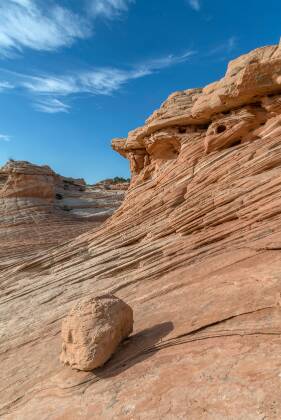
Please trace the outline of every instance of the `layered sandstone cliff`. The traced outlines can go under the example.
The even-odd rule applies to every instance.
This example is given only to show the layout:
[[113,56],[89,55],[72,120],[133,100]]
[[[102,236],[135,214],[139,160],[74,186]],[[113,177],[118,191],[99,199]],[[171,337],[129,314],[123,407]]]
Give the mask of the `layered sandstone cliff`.
[[[116,419],[279,419],[281,415],[280,379],[281,373],[281,196],[281,45],[258,49],[231,62],[223,79],[205,88],[175,93],[147,120],[144,126],[130,133],[127,139],[113,140],[113,148],[130,160],[133,179],[124,203],[100,229],[88,232],[40,257],[8,269],[1,275],[1,329],[0,358],[2,374],[1,413],[4,419]],[[128,302],[134,309],[135,333],[103,368],[88,373],[76,372],[61,366],[59,361],[61,321],[78,298],[85,297],[92,291],[99,294],[111,292]]]
[[87,185],[83,179],[75,179],[63,177],[57,174],[49,166],[40,166],[22,161],[10,161],[0,169],[0,269],[29,257],[34,258],[34,254],[55,246],[88,230],[97,227],[109,217],[120,205],[123,200],[128,184],[108,184],[100,183],[96,185]]

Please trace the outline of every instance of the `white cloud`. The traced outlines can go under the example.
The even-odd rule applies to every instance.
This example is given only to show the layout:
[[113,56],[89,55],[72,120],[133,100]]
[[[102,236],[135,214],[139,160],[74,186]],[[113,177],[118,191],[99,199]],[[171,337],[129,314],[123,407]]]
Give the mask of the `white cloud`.
[[148,67],[141,67],[135,69],[129,70],[124,70],[113,68],[104,68],[87,72],[81,72],[77,80],[77,83],[79,87],[81,92],[86,92],[90,93],[94,95],[111,95],[115,92],[119,90],[127,83],[132,80],[141,78],[149,75],[153,73],[153,69]]
[[31,9],[33,6],[34,0],[10,0],[10,1],[19,5],[23,7],[26,7]]
[[155,73],[161,70],[187,61],[191,56],[195,54],[195,51],[187,51],[180,55],[170,55],[142,62],[129,69],[109,68],[96,68],[89,70],[82,70],[60,75],[42,75],[32,76],[4,70],[0,68],[0,74],[3,73],[9,84],[15,88],[27,93],[33,99],[36,110],[49,113],[64,112],[69,112],[70,106],[56,99],[77,94],[104,95],[111,95],[118,91],[125,85],[132,80],[138,79]]
[[4,141],[9,142],[11,139],[11,137],[7,135],[3,134],[0,134],[0,141]]
[[57,113],[62,113],[60,112],[68,113],[70,108],[70,106],[57,99],[53,98],[44,98],[34,103],[34,107],[39,111],[52,114]]
[[237,37],[233,36],[232,36],[220,44],[216,46],[208,51],[207,56],[211,56],[219,54],[228,54],[232,52],[237,46]]
[[200,0],[188,0],[188,2],[191,8],[196,11],[199,12],[201,8],[201,5]]
[[2,0],[0,4],[0,55],[4,55],[8,56],[16,51],[20,51],[24,48],[30,48],[36,50],[44,50],[46,51],[55,50],[63,46],[70,46],[76,39],[88,37],[91,33],[88,23],[83,19],[66,8],[47,2],[44,3],[37,0]]
[[123,13],[128,11],[130,4],[134,4],[135,0],[91,0],[90,5],[90,11],[93,17],[99,17],[99,16],[103,17],[107,19],[113,19],[117,18]]
[[120,17],[122,13],[127,12],[131,4],[135,3],[135,0],[83,0],[89,3],[88,15],[75,14],[71,9],[59,5],[59,0],[0,0],[0,56],[12,57],[25,48],[41,51],[49,51],[56,50],[61,47],[70,46],[75,40],[86,38],[92,35],[92,29],[93,19],[101,17],[111,20]]
[[149,69],[153,71],[158,70],[165,68],[182,63],[188,60],[192,55],[196,54],[196,51],[190,50],[189,50],[184,53],[180,55],[176,55],[170,54],[164,57],[162,57],[148,61],[145,65],[145,62],[141,67]]
[[46,76],[30,76],[22,75],[22,80],[18,80],[18,87],[24,88],[34,95],[40,95],[40,97],[53,95],[58,96],[67,96],[80,93],[96,95],[110,95],[117,91],[125,84],[131,80],[146,76],[153,72],[152,68],[145,67],[143,68],[128,70],[123,70],[115,68],[103,68],[86,71],[79,71],[72,75],[66,75],[54,76],[50,75]]
[[32,6],[32,1],[34,0],[11,0],[12,2],[17,4],[23,7],[26,7],[31,8]]
[[237,38],[233,36],[229,38],[227,42],[227,47],[229,51],[231,51],[236,48],[237,44]]
[[112,68],[105,68],[95,69],[88,71],[79,71],[70,75],[54,76],[22,76],[26,79],[19,84],[32,93],[43,95],[58,95],[65,96],[77,93],[89,93],[95,95],[110,95],[117,91],[130,80],[137,79],[147,76],[157,71],[186,61],[192,55],[196,53],[192,51],[188,51],[181,55],[172,55],[148,61],[140,64],[131,69],[127,70]]
[[26,80],[21,83],[22,86],[28,90],[35,93],[45,94],[66,95],[72,94],[81,91],[77,85],[77,78],[70,76],[52,77],[54,76],[23,76]]
[[14,85],[9,82],[5,81],[0,81],[0,92],[6,90],[15,88],[14,87]]

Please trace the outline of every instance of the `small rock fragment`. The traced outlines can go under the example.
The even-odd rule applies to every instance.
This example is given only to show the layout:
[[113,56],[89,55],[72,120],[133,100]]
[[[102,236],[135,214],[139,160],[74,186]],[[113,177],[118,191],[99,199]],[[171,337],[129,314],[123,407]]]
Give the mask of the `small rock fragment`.
[[62,350],[60,358],[61,362],[75,369],[85,371],[89,371],[103,365],[112,355],[118,346],[125,338],[129,336],[133,329],[133,311],[130,306],[120,299],[110,293],[102,296],[94,296],[83,299],[76,303],[66,318],[62,321]]

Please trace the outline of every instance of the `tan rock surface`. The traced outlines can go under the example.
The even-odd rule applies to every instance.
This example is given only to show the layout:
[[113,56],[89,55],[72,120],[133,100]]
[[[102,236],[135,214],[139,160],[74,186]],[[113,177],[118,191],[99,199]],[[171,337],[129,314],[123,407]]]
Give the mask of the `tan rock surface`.
[[193,105],[192,114],[196,118],[209,117],[216,113],[229,110],[233,108],[258,101],[261,96],[280,92],[281,88],[281,76],[280,72],[281,64],[281,44],[277,45],[257,49],[236,59],[229,63],[225,77],[219,81],[205,87],[197,102]]
[[[1,274],[0,320],[1,324],[0,357],[2,378],[1,385],[1,414],[4,419],[170,419],[227,419],[256,420],[281,418],[281,305],[281,153],[280,110],[281,91],[279,87],[280,47],[274,46],[258,50],[235,61],[230,66],[226,78],[203,91],[197,99],[185,100],[193,106],[191,110],[176,105],[172,96],[171,117],[167,126],[157,126],[157,118],[165,119],[163,111],[154,115],[154,127],[150,133],[151,120],[127,138],[113,141],[113,147],[130,159],[134,177],[124,202],[114,215],[97,231],[90,231],[32,261],[12,267]],[[134,334],[120,348],[107,364],[93,373],[77,372],[62,366],[59,361],[61,322],[75,302],[93,292],[100,294],[111,292],[128,302],[135,312]],[[224,132],[216,133],[216,128],[224,123]],[[189,94],[175,95],[182,99]]]
[[28,162],[20,161],[10,161],[0,169],[0,270],[16,262],[28,258],[33,258],[36,253],[44,251],[78,235],[92,228],[96,228],[110,216],[122,203],[127,184],[122,185],[118,184],[114,185],[101,183],[96,185],[86,185],[84,180],[67,178],[57,175],[50,167],[34,165]]
[[90,371],[96,368],[104,365],[116,350],[119,344],[133,332],[133,310],[125,302],[113,295],[108,294],[106,295],[96,296],[85,298],[77,302],[62,323],[62,350],[60,359],[63,364],[71,366],[72,368],[84,371]]

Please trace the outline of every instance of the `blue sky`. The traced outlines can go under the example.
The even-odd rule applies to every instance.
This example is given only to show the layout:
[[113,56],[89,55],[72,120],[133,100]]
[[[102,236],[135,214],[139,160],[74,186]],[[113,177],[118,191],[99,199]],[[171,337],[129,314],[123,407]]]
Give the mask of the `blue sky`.
[[278,43],[280,35],[281,0],[269,0],[265,3],[256,0],[121,0],[0,0],[0,148],[0,165],[10,158],[25,160],[40,164],[47,164],[62,175],[85,178],[89,183],[112,176],[129,176],[128,162],[110,149],[110,139],[125,136],[128,131],[140,125],[173,91],[202,86],[223,76],[229,60],[260,46]]

